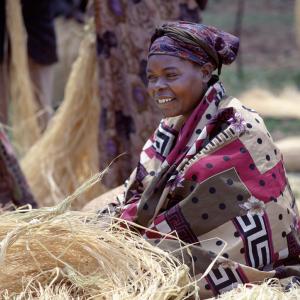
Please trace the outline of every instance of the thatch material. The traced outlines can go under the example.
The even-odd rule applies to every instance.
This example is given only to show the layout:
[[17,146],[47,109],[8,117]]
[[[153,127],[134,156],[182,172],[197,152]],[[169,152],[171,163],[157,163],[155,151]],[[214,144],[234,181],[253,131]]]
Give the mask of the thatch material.
[[[100,105],[99,100],[96,96],[97,85],[96,81],[96,60],[95,39],[93,33],[88,33],[82,42],[79,55],[73,66],[65,91],[65,98],[59,109],[51,121],[41,139],[35,144],[21,161],[21,166],[39,206],[49,206],[59,202],[74,191],[78,186],[93,174],[98,172],[98,168],[99,160],[97,142],[98,129]],[[83,205],[103,192],[104,188],[99,184],[79,198],[74,203],[74,208],[80,209]]]
[[230,291],[224,294],[216,299],[229,300],[237,300],[235,299],[244,300],[291,300],[300,299],[300,291],[299,286],[293,284],[288,291],[284,291],[283,287],[282,287],[277,279],[271,279],[266,282],[260,285],[256,285],[252,284],[241,285],[237,288]]
[[289,87],[285,89],[278,95],[273,95],[270,91],[258,88],[254,88],[242,94],[238,97],[246,106],[248,106],[264,116],[270,117],[283,118],[300,118],[300,93],[297,89]]
[[[57,284],[44,287],[40,284],[36,283],[37,284],[31,284],[25,292],[21,292],[15,299],[22,300],[82,300],[80,292],[72,291],[72,287],[70,287],[64,284]],[[10,296],[8,292],[4,292],[1,299],[6,300],[11,300],[13,296]]]
[[13,142],[19,154],[22,155],[39,139],[41,132],[38,122],[37,113],[38,115],[38,108],[34,93],[29,71],[27,52],[27,42],[26,33],[24,27],[21,9],[20,0],[13,0],[11,1],[6,1],[6,18],[8,35],[10,40],[10,47],[11,51],[9,76],[10,92],[10,98],[12,110],[11,116],[11,120],[13,132]]
[[276,143],[283,155],[283,157],[287,171],[292,172],[300,172],[300,163],[299,159],[300,149],[300,137],[298,136],[293,136],[295,137],[290,137],[280,140]]
[[[98,299],[144,299],[162,300],[173,299],[183,299],[187,293],[196,293],[196,289],[188,274],[188,268],[168,253],[150,244],[139,235],[121,226],[117,220],[101,219],[97,214],[68,211],[69,205],[85,187],[84,187],[55,207],[33,210],[9,212],[0,216],[0,237],[1,241],[0,256],[0,291],[12,297],[22,293],[23,299],[32,299],[39,293],[62,293],[83,299],[94,297]],[[94,177],[86,185],[87,187],[100,178]],[[63,286],[65,290],[61,290],[57,286]]]
[[84,35],[84,25],[79,23],[73,19],[67,19],[63,17],[59,17],[55,19],[55,29],[57,40],[57,48],[59,60],[55,65],[54,69],[53,88],[53,104],[57,108],[63,99],[64,91],[66,84],[68,78],[71,70],[72,65],[78,56],[80,44]]

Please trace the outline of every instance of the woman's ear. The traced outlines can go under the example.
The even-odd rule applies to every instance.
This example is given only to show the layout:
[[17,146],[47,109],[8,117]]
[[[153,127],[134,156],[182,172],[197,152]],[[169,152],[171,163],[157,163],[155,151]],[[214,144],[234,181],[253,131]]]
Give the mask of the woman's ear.
[[211,63],[208,63],[204,64],[201,68],[201,69],[203,76],[203,82],[206,82],[207,83],[211,78],[213,70],[214,72],[215,67]]

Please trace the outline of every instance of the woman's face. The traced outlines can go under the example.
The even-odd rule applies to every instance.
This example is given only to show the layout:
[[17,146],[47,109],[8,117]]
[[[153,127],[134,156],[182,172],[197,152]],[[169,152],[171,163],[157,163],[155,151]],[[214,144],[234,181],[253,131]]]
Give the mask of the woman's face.
[[156,103],[166,118],[180,115],[189,116],[202,98],[206,90],[207,83],[211,76],[212,68],[212,64],[206,64],[201,67],[189,61],[174,56],[164,55],[151,55],[148,60],[147,70],[148,86],[148,93]]

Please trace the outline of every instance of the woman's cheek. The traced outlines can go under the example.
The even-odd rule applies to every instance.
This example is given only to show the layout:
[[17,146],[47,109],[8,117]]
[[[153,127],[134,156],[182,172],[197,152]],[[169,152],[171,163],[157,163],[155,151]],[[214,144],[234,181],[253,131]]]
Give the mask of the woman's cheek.
[[148,95],[152,98],[154,98],[154,91],[152,87],[152,86],[153,85],[148,83],[146,91],[147,91]]

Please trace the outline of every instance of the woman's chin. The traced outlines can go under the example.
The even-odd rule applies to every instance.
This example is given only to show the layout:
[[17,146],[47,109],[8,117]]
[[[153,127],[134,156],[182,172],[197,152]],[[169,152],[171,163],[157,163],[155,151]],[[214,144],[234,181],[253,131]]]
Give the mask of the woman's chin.
[[182,115],[179,113],[175,113],[177,112],[172,113],[168,112],[169,113],[163,112],[162,112],[164,117],[167,118],[176,117]]
[[181,112],[174,112],[176,111],[172,112],[168,111],[169,112],[163,111],[161,111],[164,117],[164,118],[168,118],[182,116],[187,117],[191,114],[188,114],[188,115]]

